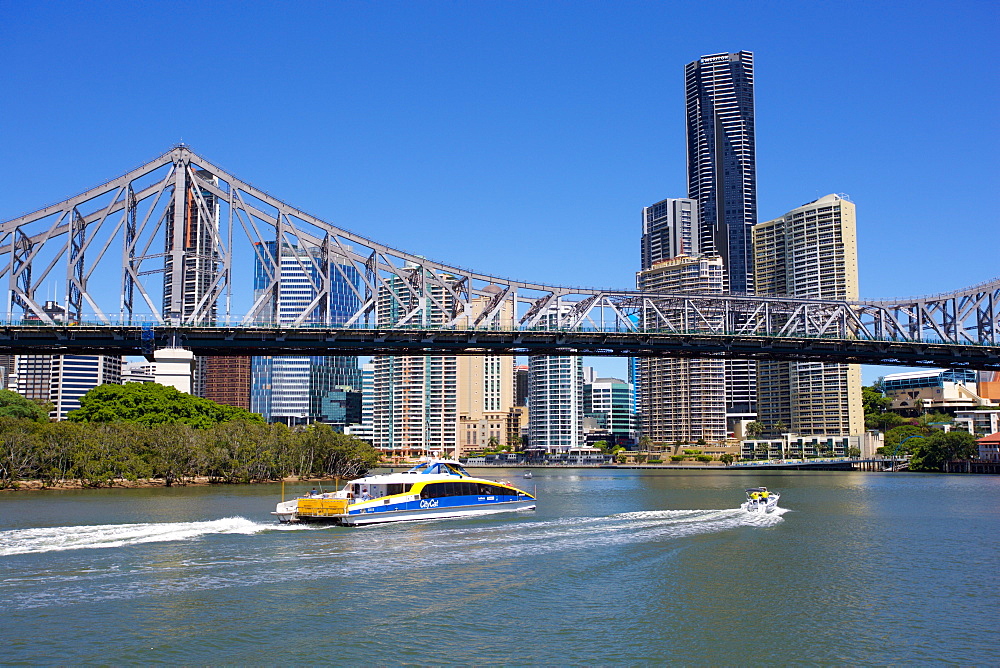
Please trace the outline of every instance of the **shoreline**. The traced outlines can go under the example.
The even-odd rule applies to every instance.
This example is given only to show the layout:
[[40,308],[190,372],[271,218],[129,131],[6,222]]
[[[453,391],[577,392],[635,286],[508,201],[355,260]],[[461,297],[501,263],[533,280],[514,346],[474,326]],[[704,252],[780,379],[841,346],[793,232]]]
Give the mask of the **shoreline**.
[[13,487],[0,488],[0,493],[9,492],[73,491],[86,490],[103,490],[148,489],[159,488],[168,489],[193,486],[259,485],[265,484],[326,482],[327,478],[303,478],[292,476],[281,479],[264,481],[244,482],[229,482],[213,480],[206,476],[197,476],[190,478],[186,478],[182,481],[175,479],[168,488],[164,479],[140,479],[136,480],[116,479],[107,484],[97,485],[87,485],[81,480],[62,480],[46,485],[39,480],[27,480],[17,481]]

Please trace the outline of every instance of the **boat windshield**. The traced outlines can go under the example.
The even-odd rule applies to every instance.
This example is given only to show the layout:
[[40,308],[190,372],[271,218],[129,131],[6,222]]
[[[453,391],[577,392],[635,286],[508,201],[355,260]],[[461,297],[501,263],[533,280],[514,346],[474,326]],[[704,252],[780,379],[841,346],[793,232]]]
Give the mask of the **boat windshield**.
[[418,464],[409,470],[407,473],[422,474],[455,475],[455,476],[470,477],[466,470],[458,462],[449,461],[437,461],[433,462],[425,462]]

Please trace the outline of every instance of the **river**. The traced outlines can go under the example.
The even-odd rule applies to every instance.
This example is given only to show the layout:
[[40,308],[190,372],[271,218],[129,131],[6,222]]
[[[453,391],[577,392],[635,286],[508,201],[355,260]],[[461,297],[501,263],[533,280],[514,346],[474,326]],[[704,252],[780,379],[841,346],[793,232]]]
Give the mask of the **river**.
[[[589,469],[536,469],[533,480],[520,480],[520,470],[474,470],[538,490],[537,511],[469,519],[361,527],[278,527],[269,514],[280,495],[280,485],[2,493],[0,502],[0,664],[280,664],[558,664],[661,663],[702,664],[1000,664],[1000,639],[995,620],[1000,601],[1000,478],[994,476],[823,472],[659,472]],[[765,485],[782,493],[778,512],[765,516],[738,510],[745,486]],[[287,486],[288,494],[309,489]]]

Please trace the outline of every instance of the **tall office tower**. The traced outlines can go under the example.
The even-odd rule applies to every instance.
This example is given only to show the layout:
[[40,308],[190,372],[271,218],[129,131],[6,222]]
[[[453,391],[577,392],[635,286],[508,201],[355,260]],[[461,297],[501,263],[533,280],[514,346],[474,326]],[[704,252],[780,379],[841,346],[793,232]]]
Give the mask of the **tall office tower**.
[[[725,396],[726,366],[721,359],[641,358],[637,363],[640,385],[642,433],[656,443],[692,443],[698,440],[717,441],[725,439],[727,434],[727,414]],[[723,265],[720,256],[682,257],[655,262],[652,267],[637,274],[637,286],[640,290],[653,292],[723,294]]]
[[676,257],[681,255],[692,256],[700,253],[700,241],[697,233],[699,212],[698,201],[691,199],[671,198],[643,208],[642,216],[643,220],[641,244],[641,269],[649,269],[655,262]]
[[528,365],[518,365],[515,369],[515,406],[526,406],[528,394]]
[[374,373],[375,365],[371,361],[361,365],[361,412],[360,421],[355,424],[350,424],[345,428],[345,432],[368,442],[373,443],[374,384]]
[[[700,209],[699,230],[701,253],[721,255],[725,271],[724,290],[734,293],[754,293],[752,227],[757,221],[754,114],[754,78],[753,53],[746,51],[705,56],[685,66],[685,79],[688,197],[698,200]],[[756,371],[753,361],[727,360],[726,398],[729,426],[754,417],[756,409]]]
[[585,382],[583,388],[583,408],[585,417],[597,418],[598,422],[611,436],[615,445],[630,446],[635,443],[636,437],[634,407],[634,392],[632,384],[616,378],[596,378],[590,382]]
[[53,403],[53,408],[49,414],[52,419],[64,420],[69,412],[80,408],[80,398],[90,390],[102,384],[121,384],[122,374],[122,358],[118,356],[98,355],[19,355],[16,362],[17,392],[27,398]]
[[251,358],[234,356],[211,356],[203,358],[206,373],[203,387],[203,397],[217,403],[250,410],[251,372]]
[[[183,196],[184,203],[181,228],[175,226],[174,201],[168,205],[165,217],[165,256],[163,288],[163,317],[170,322],[190,322],[195,325],[213,323],[217,315],[217,305],[213,295],[213,286],[221,271],[221,258],[218,251],[219,217],[219,203],[213,194],[194,189],[188,177]],[[196,357],[191,386],[192,394],[203,397],[206,378],[206,360]],[[218,179],[208,171],[198,171],[198,177],[216,184]],[[181,290],[173,290],[177,283]]]
[[[835,300],[857,300],[859,296],[855,205],[841,196],[829,195],[797,208],[774,220],[757,224],[753,229],[755,253],[757,294],[764,296],[783,296]],[[768,362],[758,363],[759,420],[772,429],[781,421],[789,431],[804,435],[858,435],[864,431],[860,366],[813,362]]]
[[[413,457],[437,452],[449,456],[457,456],[458,403],[457,399],[458,359],[455,355],[410,356],[401,355],[390,356],[379,355],[372,358],[374,367],[373,445],[393,457]],[[444,324],[450,320],[455,303],[450,293],[436,283],[417,266],[407,265],[400,272],[406,277],[392,276],[379,290],[376,303],[376,318],[379,327],[393,327],[403,318],[416,312],[407,322],[412,325],[430,327]]]
[[[122,384],[122,360],[121,356],[95,355],[17,355],[14,364],[14,375],[16,379],[16,391],[24,397],[52,404],[53,408],[49,414],[52,419],[63,420],[69,412],[80,408],[79,399],[91,389],[103,384]],[[65,322],[66,310],[55,301],[45,301],[43,308],[46,314],[56,322]],[[38,320],[37,316],[28,316],[25,321]]]
[[[339,417],[323,414],[324,399],[339,386],[361,387],[361,375],[356,357],[292,356],[252,357],[251,368],[251,411],[259,413],[269,422],[283,422],[290,425],[336,421]],[[285,243],[281,245],[278,289],[262,318],[280,324],[291,324],[317,300],[317,286],[325,280],[320,269],[325,261],[320,248],[302,248]],[[358,306],[358,298],[351,284],[360,285],[360,278],[354,266],[346,260],[338,262],[335,257],[325,272],[329,276],[330,296],[307,317],[306,322],[325,322],[327,316],[332,324],[344,323],[354,314]],[[270,284],[275,271],[272,260],[277,254],[277,242],[265,242],[267,253],[257,253],[254,280],[255,296],[259,298]]]
[[0,389],[11,389],[11,377],[14,373],[15,356],[11,355],[0,355]]
[[[543,448],[548,452],[565,452],[585,445],[583,426],[583,366],[581,356],[530,356],[528,401],[529,415],[529,447],[534,448]],[[552,308],[540,321],[557,327],[560,315],[564,315],[573,308],[569,305],[565,304]]]

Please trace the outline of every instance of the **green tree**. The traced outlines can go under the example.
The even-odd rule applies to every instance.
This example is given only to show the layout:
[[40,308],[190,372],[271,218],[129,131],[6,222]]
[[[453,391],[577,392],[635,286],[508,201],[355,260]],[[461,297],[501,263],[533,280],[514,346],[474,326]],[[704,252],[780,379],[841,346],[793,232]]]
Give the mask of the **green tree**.
[[775,434],[780,435],[787,431],[788,427],[784,421],[779,419],[773,426],[773,430]]
[[0,417],[20,418],[40,422],[45,422],[49,420],[48,414],[53,408],[53,404],[43,404],[30,400],[15,392],[8,390],[0,390]]
[[953,459],[971,459],[977,455],[978,449],[975,437],[965,431],[952,431],[947,433],[940,431],[936,431],[929,436],[918,441],[914,449],[910,464],[911,471],[940,471],[946,462]]
[[639,438],[639,449],[642,451],[649,451],[650,447],[651,447],[652,443],[651,439],[647,436],[644,435]]
[[746,424],[746,432],[749,437],[754,439],[761,435],[766,429],[765,425],[759,421],[755,420]]
[[174,388],[152,383],[130,383],[125,385],[101,385],[87,392],[80,400],[81,408],[68,414],[67,419],[72,422],[133,422],[148,426],[164,424],[186,424],[199,429],[205,429],[219,423],[237,420],[245,422],[264,423],[260,415],[239,408],[218,404],[212,401],[183,393]]
[[887,456],[903,456],[911,454],[915,446],[919,439],[908,437],[926,436],[926,430],[916,426],[905,424],[891,429],[886,432],[884,441],[883,454]]
[[725,453],[719,456],[719,460],[728,466],[728,465],[732,464],[734,460],[734,456],[730,453]]

